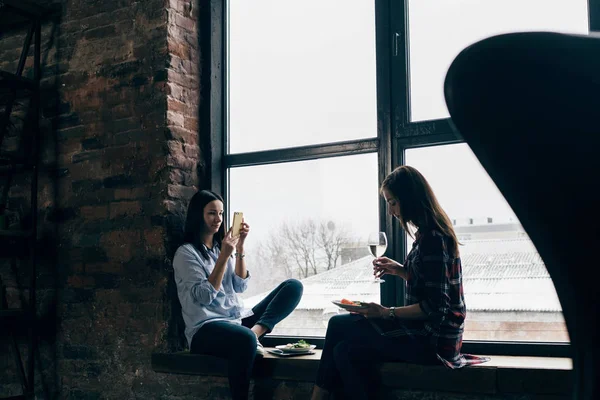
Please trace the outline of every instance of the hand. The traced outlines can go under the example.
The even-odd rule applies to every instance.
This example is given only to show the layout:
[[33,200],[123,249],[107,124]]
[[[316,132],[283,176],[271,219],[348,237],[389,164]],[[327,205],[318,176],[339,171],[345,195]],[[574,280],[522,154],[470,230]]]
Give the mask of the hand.
[[243,249],[244,243],[248,235],[250,228],[248,224],[244,222],[244,219],[242,219],[242,222],[240,230],[239,239],[236,249],[238,253],[242,253]]
[[221,250],[220,254],[221,254],[225,257],[230,257],[233,253],[234,250],[238,244],[240,238],[239,236],[233,237],[232,234],[232,228],[230,228],[223,239],[221,245]]
[[406,279],[406,270],[403,265],[387,257],[380,257],[373,260],[373,274],[378,278],[386,274],[394,275],[402,277],[404,279]]
[[380,305],[376,303],[361,303],[367,305],[367,307],[361,309],[353,310],[352,313],[359,314],[363,315],[366,318],[385,318],[389,312],[387,308]]

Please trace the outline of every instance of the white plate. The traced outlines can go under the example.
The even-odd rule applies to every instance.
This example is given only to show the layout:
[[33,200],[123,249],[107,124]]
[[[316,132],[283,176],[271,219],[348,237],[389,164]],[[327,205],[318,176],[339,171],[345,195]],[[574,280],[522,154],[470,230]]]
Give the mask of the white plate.
[[340,307],[350,311],[364,309],[368,307],[367,305],[362,305],[358,306],[341,303],[340,301],[334,300],[331,302],[339,307]]
[[285,353],[295,354],[298,353],[309,353],[315,349],[317,345],[310,345],[309,347],[305,348],[288,348],[287,345],[277,345],[279,346],[275,346],[275,348],[284,352]]
[[312,355],[316,353],[312,351],[311,351],[303,353],[291,353],[282,351],[278,349],[266,349],[267,352],[281,357],[290,357],[308,355]]

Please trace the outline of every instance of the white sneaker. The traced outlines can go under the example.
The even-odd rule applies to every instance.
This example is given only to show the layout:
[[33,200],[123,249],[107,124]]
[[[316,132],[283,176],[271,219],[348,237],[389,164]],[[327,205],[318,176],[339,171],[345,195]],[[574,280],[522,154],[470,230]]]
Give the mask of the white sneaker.
[[257,342],[256,355],[258,357],[264,357],[265,351],[263,345],[259,342]]

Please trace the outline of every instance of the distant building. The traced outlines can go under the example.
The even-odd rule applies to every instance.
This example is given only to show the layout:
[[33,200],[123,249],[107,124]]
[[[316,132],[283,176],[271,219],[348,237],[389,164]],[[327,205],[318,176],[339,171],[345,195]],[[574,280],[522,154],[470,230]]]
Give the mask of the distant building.
[[457,234],[459,241],[465,241],[487,239],[508,239],[528,237],[525,231],[520,223],[516,221],[498,222],[494,222],[492,217],[475,219],[477,218],[452,219],[456,235]]

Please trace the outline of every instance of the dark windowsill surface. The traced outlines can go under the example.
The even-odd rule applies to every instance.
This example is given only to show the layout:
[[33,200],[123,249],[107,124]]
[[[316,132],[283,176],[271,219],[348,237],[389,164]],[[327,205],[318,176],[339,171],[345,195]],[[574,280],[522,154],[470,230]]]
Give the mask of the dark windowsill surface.
[[[565,395],[571,393],[571,381],[572,363],[570,358],[495,356],[491,356],[490,362],[457,370],[449,370],[442,366],[426,366],[402,363],[383,363],[380,367],[381,379],[384,386],[402,389],[492,394],[499,393],[519,393],[553,395]],[[314,381],[320,357],[321,351],[317,349],[314,355],[281,358],[267,353],[263,359],[257,359],[254,370],[255,379],[266,378],[297,381]],[[192,375],[226,376],[227,360],[211,356],[190,354],[186,352],[179,353],[153,353],[152,358],[152,368],[157,372]]]

